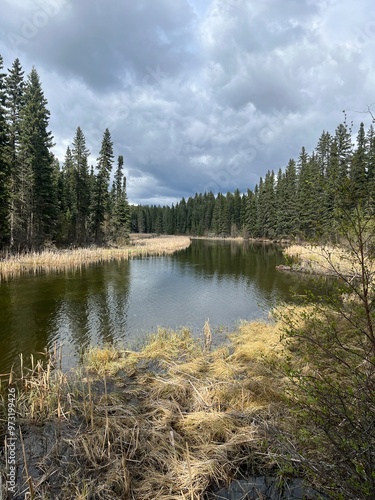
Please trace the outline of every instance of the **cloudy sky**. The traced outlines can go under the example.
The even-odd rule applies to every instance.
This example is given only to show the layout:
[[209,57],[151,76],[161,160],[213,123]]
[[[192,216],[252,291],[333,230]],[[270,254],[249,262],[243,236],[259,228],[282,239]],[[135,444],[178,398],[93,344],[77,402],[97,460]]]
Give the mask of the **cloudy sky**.
[[115,156],[124,155],[130,202],[168,204],[203,191],[224,192],[252,188],[269,169],[285,168],[289,158],[297,158],[302,146],[311,152],[323,130],[333,131],[343,119],[344,108],[357,131],[360,121],[370,124],[369,115],[361,113],[375,102],[375,5],[371,0],[180,0],[0,0],[0,51],[7,69],[18,56],[27,75],[34,65],[40,76],[51,114],[50,127],[55,139],[54,153],[62,161],[79,125],[83,129],[91,153],[90,164],[95,164],[104,130],[108,127],[112,135]]

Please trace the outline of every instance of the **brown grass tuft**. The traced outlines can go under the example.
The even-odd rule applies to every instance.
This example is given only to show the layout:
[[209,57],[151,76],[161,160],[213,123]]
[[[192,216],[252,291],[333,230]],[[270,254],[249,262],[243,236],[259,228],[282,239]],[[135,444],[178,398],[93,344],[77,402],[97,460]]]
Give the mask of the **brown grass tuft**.
[[[136,498],[140,500],[159,498],[164,500],[202,498],[215,485],[225,485],[242,469],[248,468],[260,474],[269,467],[265,438],[266,426],[262,422],[269,419],[270,408],[281,405],[278,395],[282,383],[271,376],[263,358],[269,354],[281,356],[283,352],[278,344],[278,325],[242,323],[231,339],[233,344],[211,351],[203,348],[186,328],[176,332],[160,328],[140,352],[118,351],[111,346],[89,349],[84,366],[66,375],[49,363],[36,362],[32,371],[25,373],[19,384],[17,409],[28,454],[25,459],[29,466],[30,484],[34,485],[36,498],[93,498],[97,499]],[[46,450],[35,444],[47,441]]]

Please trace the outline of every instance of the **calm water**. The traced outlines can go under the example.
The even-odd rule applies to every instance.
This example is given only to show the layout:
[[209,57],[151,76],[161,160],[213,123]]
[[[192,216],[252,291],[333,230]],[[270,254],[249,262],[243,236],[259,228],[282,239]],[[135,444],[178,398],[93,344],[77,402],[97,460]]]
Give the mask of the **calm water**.
[[205,321],[208,317],[212,327],[220,331],[221,324],[232,328],[239,319],[247,320],[266,317],[270,308],[279,300],[288,300],[297,278],[289,274],[277,272],[274,267],[283,261],[280,249],[270,245],[252,245],[247,243],[202,241],[192,241],[191,247],[170,257],[143,259],[90,266],[82,271],[23,277],[0,284],[0,373],[7,373],[13,362],[17,364],[19,352],[27,359],[31,353],[41,352],[57,343],[63,343],[64,367],[73,366],[87,346],[109,342],[132,347],[140,344],[150,331],[155,331],[158,326],[170,327],[189,326],[198,337],[201,333]]

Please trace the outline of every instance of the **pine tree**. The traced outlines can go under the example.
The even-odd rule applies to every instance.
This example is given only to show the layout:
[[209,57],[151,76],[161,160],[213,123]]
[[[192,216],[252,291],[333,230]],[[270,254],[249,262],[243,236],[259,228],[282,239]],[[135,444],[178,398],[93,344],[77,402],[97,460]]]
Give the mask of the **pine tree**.
[[242,200],[241,195],[239,189],[236,189],[231,198],[230,208],[229,210],[230,214],[231,232],[231,236],[237,236],[239,232],[243,230],[242,209]]
[[204,197],[204,210],[203,219],[204,231],[208,233],[210,230],[212,225],[212,221],[213,213],[215,202],[215,197],[211,190],[210,192],[206,194],[205,192]]
[[368,194],[369,202],[373,208],[375,205],[375,131],[373,125],[371,125],[368,131],[366,136],[367,146],[366,160],[367,168],[367,174]]
[[187,207],[185,198],[183,197],[180,202],[176,204],[176,230],[177,234],[186,234],[187,224]]
[[6,120],[6,111],[5,106],[6,102],[5,85],[5,73],[3,73],[3,59],[0,54],[0,249],[9,243],[10,233],[10,224],[9,220],[10,210],[10,194],[9,171],[9,145],[8,128]]
[[137,228],[137,232],[141,233],[145,233],[146,229],[146,219],[143,207],[139,206],[137,208],[136,216]]
[[21,110],[20,117],[21,132],[20,153],[24,175],[23,180],[25,193],[25,203],[23,215],[26,226],[26,245],[33,247],[41,247],[52,238],[55,231],[56,215],[56,195],[53,191],[53,157],[49,149],[53,146],[51,132],[47,131],[50,113],[47,109],[47,101],[44,96],[37,71],[33,68],[28,78],[25,89],[25,103]]
[[80,127],[78,127],[73,141],[72,156],[75,172],[76,196],[76,201],[75,240],[78,245],[82,245],[87,242],[88,220],[90,209],[90,187],[89,180],[88,159],[90,152],[86,146],[86,139]]
[[367,144],[366,135],[363,122],[361,122],[357,137],[357,147],[353,154],[350,169],[350,191],[353,207],[366,201],[368,192],[367,191]]
[[286,227],[285,214],[285,209],[288,205],[288,201],[286,195],[286,186],[285,172],[284,174],[281,168],[280,168],[277,175],[276,188],[275,192],[276,206],[276,234],[279,236],[286,236],[286,232],[285,227]]
[[251,239],[257,237],[257,204],[258,186],[256,185],[253,193],[249,188],[247,192],[246,207],[246,215],[245,213],[246,221],[246,225],[247,231]]
[[297,203],[299,218],[299,231],[301,235],[307,237],[310,229],[312,220],[311,219],[312,215],[311,210],[311,200],[310,196],[311,192],[311,182],[309,157],[304,147],[302,147],[298,162],[298,180]]
[[216,235],[225,237],[230,235],[230,220],[228,206],[227,196],[225,196],[221,193],[218,193],[215,202],[212,219],[212,228]]
[[286,185],[284,194],[285,198],[285,205],[284,220],[285,224],[284,229],[284,235],[288,237],[293,236],[297,233],[298,229],[299,219],[297,204],[297,181],[298,183],[296,165],[295,161],[291,159],[288,163],[285,172],[285,183]]
[[348,177],[350,168],[350,164],[352,153],[351,130],[346,121],[346,115],[345,118],[344,123],[341,124],[336,128],[335,137],[339,159],[339,169],[340,183],[344,185]]
[[126,190],[126,178],[123,173],[124,160],[122,154],[118,158],[117,168],[115,174],[111,197],[112,197],[111,216],[111,234],[114,240],[122,244],[127,243],[129,239],[131,216]]
[[20,152],[21,120],[20,121],[21,110],[24,104],[24,89],[25,85],[24,78],[24,74],[19,59],[15,59],[11,69],[8,70],[8,75],[6,79],[6,90],[7,98],[6,102],[7,112],[7,119],[9,132],[10,158],[9,162],[10,172],[9,180],[10,184],[10,247],[13,248],[19,243],[22,236],[22,232],[21,215],[23,208],[21,204],[24,197],[22,190],[23,186],[23,176],[21,170]]
[[104,227],[106,212],[108,207],[109,195],[108,191],[110,175],[112,168],[114,155],[113,154],[113,145],[108,127],[104,133],[101,148],[97,162],[97,171],[95,186],[93,191],[92,204],[92,219],[94,240],[97,244],[101,244],[103,242],[105,235],[105,227]]
[[262,199],[264,214],[264,220],[263,235],[271,239],[275,237],[276,233],[276,211],[275,188],[275,175],[273,170],[267,172],[264,182],[263,199]]
[[319,139],[315,152],[316,152],[315,157],[317,162],[318,162],[321,173],[322,176],[326,175],[329,163],[331,145],[332,139],[331,135],[327,132],[324,131]]
[[61,219],[61,238],[64,243],[75,244],[76,242],[75,236],[76,234],[77,212],[77,180],[75,167],[70,147],[68,145],[66,152],[62,172],[62,191],[61,210],[62,214]]

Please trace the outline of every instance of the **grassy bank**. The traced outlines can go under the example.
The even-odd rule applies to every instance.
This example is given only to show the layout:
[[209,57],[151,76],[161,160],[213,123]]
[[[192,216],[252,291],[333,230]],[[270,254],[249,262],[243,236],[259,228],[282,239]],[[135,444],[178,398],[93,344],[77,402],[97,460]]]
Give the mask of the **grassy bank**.
[[102,248],[98,247],[67,250],[53,250],[41,252],[32,252],[24,254],[14,255],[9,255],[0,260],[0,280],[26,273],[34,273],[75,269],[79,269],[90,264],[118,260],[126,260],[137,257],[158,256],[171,254],[179,250],[186,248],[190,245],[190,238],[181,236],[151,237],[143,237],[139,235],[133,235],[131,239],[131,245],[121,248]]
[[[56,361],[53,356],[43,363],[37,363],[32,370],[9,385],[17,388],[16,405],[17,420],[22,432],[17,441],[18,485],[23,493],[28,492],[36,498],[83,499],[131,498],[138,499],[209,499],[208,492],[244,474],[269,474],[277,464],[267,450],[267,429],[283,406],[282,397],[284,380],[272,374],[265,359],[276,359],[283,355],[278,324],[243,323],[231,337],[230,345],[211,351],[212,333],[208,321],[204,327],[201,341],[194,340],[188,330],[172,331],[159,329],[140,352],[117,350],[112,347],[94,348],[88,352],[83,368],[64,374],[54,367]],[[5,420],[6,394],[9,386],[7,381],[3,386],[6,391],[1,406],[3,424]]]
[[346,249],[342,247],[333,247],[325,245],[291,245],[283,250],[284,254],[289,262],[292,270],[305,273],[329,275],[340,275],[349,277],[360,276],[361,271],[360,266],[360,262],[357,256]]

